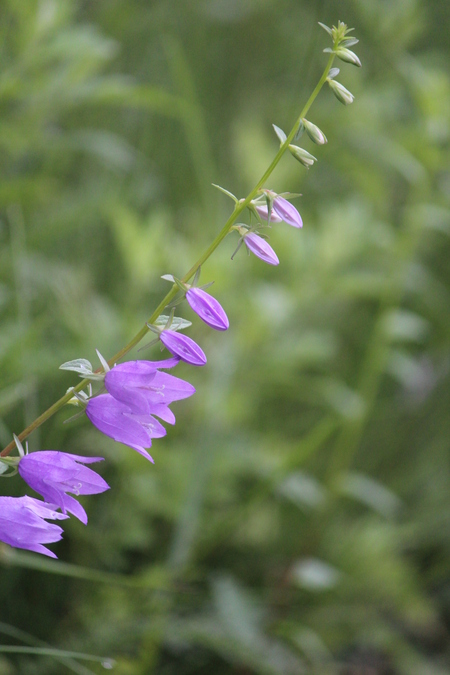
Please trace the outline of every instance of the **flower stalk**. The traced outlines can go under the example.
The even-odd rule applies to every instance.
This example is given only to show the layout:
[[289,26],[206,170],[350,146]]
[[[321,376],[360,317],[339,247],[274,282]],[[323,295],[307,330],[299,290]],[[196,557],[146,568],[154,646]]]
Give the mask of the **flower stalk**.
[[[188,283],[200,268],[214,252],[223,240],[231,231],[240,214],[249,207],[277,166],[294,139],[301,124],[325,83],[336,56],[336,52],[331,52],[323,73],[286,138],[281,144],[277,153],[268,167],[254,187],[244,199],[236,201],[234,209],[218,234],[193,265],[180,280],[183,283]],[[179,285],[176,282],[164,297],[141,329],[131,340],[108,361],[110,367],[123,359],[147,334],[150,330],[149,326],[154,323],[179,292]],[[37,418],[18,435],[20,441],[26,439],[29,435],[57,412],[73,398],[74,394],[85,388],[90,382],[90,378],[84,378]],[[6,457],[16,447],[13,440],[0,452],[0,457]],[[100,368],[98,372],[104,370]]]

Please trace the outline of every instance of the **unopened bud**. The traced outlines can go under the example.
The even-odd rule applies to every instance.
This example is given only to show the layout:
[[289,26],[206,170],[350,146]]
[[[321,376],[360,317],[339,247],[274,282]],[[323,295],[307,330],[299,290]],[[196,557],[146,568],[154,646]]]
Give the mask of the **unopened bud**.
[[311,154],[304,149],[300,147],[293,145],[289,145],[289,150],[294,157],[304,166],[309,169],[310,165],[311,167],[317,159]]
[[337,81],[328,79],[328,83],[334,94],[339,101],[345,105],[349,105],[353,102],[354,98],[353,94],[349,91],[341,84]]
[[350,63],[359,67],[361,67],[361,63],[357,55],[352,51],[344,47],[338,47],[334,52],[338,58],[345,62]]
[[324,133],[315,125],[307,120],[303,118],[302,122],[308,135],[313,142],[319,145],[327,143],[327,139]]

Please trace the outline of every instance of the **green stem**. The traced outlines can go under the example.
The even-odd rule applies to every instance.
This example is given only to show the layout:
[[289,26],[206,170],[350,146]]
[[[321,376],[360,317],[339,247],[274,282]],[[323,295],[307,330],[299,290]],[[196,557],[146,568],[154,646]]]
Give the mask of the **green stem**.
[[[330,54],[327,64],[321,77],[286,139],[281,145],[273,160],[258,182],[245,199],[239,201],[223,227],[210,245],[180,281],[187,283],[194,275],[197,270],[212,254],[230,231],[238,217],[256,196],[259,190],[271,175],[281,159],[295,135],[302,119],[307,113],[320,91],[326,80],[336,55]],[[141,330],[116,354],[108,362],[111,366],[119,361],[145,337],[149,330],[147,324],[153,324],[164,309],[174,298],[179,290],[175,283],[171,289],[162,300]],[[73,396],[73,391],[78,392],[88,385],[90,380],[86,378],[80,381],[78,385],[68,392],[38,417],[17,436],[21,442],[64,406]],[[11,442],[0,452],[0,457],[8,456],[15,447],[15,443]]]

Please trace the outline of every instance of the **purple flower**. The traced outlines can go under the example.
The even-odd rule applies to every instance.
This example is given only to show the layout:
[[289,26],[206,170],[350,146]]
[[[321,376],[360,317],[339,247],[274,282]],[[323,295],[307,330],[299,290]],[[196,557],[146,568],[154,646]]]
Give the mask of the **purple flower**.
[[58,541],[62,538],[62,528],[54,524],[47,523],[46,520],[56,520],[65,519],[69,516],[55,512],[56,507],[33,498],[26,496],[20,498],[6,497],[0,497],[0,540],[9,545],[17,548],[28,549],[54,558],[58,557],[43,545]]
[[160,334],[160,340],[164,345],[173,355],[178,356],[184,361],[192,365],[201,366],[205,365],[207,361],[206,357],[202,349],[190,338],[169,329],[164,329]]
[[301,228],[303,225],[302,219],[299,213],[295,207],[287,200],[281,196],[277,195],[273,201],[273,209],[278,216],[285,222],[290,225],[297,228]]
[[[255,205],[256,210],[261,218],[265,220],[268,220],[268,209],[267,205]],[[272,207],[271,216],[271,221],[269,221],[273,223],[278,222],[282,222],[283,219],[279,216],[277,214],[273,208]]]
[[83,507],[72,497],[66,494],[67,491],[77,495],[86,494],[97,494],[109,489],[107,483],[94,471],[82,465],[104,460],[100,457],[84,457],[57,451],[39,451],[24,456],[20,461],[18,467],[19,473],[26,483],[44,498],[48,502],[56,505],[64,514],[68,511],[85,524],[87,524],[87,516]]
[[165,361],[152,362],[148,361],[132,361],[117,365],[106,374],[104,383],[107,390],[115,399],[128,406],[131,412],[149,414],[154,414],[170,424],[175,423],[175,418],[167,406],[174,401],[189,397],[195,392],[195,388],[187,382],[179,378],[160,372],[156,369],[171,367],[179,362],[179,356]]
[[227,315],[218,301],[212,296],[199,288],[190,288],[186,293],[186,298],[190,306],[207,325],[217,330],[227,330],[229,326],[229,321]]
[[154,461],[145,448],[151,448],[152,439],[166,435],[166,429],[151,415],[140,414],[136,415],[129,407],[109,394],[102,394],[89,400],[86,409],[86,414],[90,420],[101,432],[117,441],[134,449],[152,462]]
[[268,243],[263,238],[252,232],[250,232],[244,235],[244,242],[248,249],[255,255],[267,263],[273,265],[278,265],[279,261],[277,255]]

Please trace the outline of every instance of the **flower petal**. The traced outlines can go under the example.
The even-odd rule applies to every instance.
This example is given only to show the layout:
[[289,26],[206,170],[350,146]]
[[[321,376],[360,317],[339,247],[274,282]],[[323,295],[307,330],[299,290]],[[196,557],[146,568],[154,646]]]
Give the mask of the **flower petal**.
[[109,436],[115,440],[131,447],[148,459],[153,462],[153,460],[147,452],[145,448],[151,447],[151,437],[144,427],[136,420],[132,417],[130,408],[114,398],[109,394],[102,394],[89,400],[86,409],[86,414],[92,423],[103,433]]

